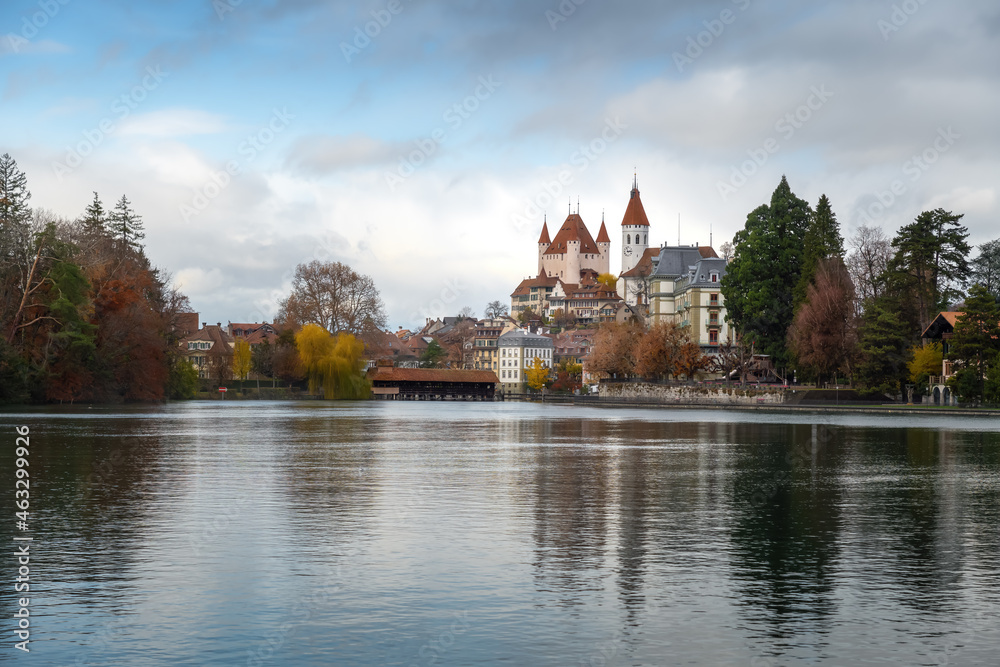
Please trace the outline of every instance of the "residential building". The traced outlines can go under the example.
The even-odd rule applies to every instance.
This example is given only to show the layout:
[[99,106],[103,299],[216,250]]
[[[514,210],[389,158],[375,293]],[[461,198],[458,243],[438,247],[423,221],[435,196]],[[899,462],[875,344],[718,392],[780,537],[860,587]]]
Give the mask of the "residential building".
[[567,330],[553,336],[554,352],[554,363],[557,365],[565,362],[581,364],[589,354],[597,329],[589,328],[587,329],[575,329]]
[[650,276],[650,317],[653,322],[667,321],[690,327],[692,336],[707,353],[717,349],[719,344],[729,339],[730,331],[725,319],[725,307],[721,289],[721,281],[726,272],[726,261],[718,257],[710,246],[688,246],[662,247],[654,271]]
[[499,361],[498,340],[501,335],[516,328],[514,322],[508,318],[501,318],[497,319],[484,319],[476,322],[475,327],[473,366],[474,370],[490,370],[499,374]]
[[553,312],[560,310],[573,316],[577,324],[590,324],[602,322],[613,322],[622,299],[616,291],[598,282],[595,274],[590,273],[584,275],[579,284],[571,284],[559,281],[549,299],[550,307]]
[[522,329],[517,329],[501,335],[498,339],[499,361],[500,368],[498,373],[502,390],[506,393],[524,393],[527,389],[527,380],[525,371],[533,366],[535,357],[540,359],[544,367],[551,370],[554,362],[554,343],[551,337],[533,333]]
[[225,380],[231,376],[231,366],[232,354],[235,341],[221,325],[209,325],[203,323],[202,328],[180,341],[181,356],[187,359],[197,370],[199,378],[208,379]]

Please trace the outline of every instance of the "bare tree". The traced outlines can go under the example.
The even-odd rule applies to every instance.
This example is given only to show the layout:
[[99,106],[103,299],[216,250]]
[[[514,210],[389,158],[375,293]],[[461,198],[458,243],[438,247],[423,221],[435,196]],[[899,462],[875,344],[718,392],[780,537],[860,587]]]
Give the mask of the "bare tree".
[[488,303],[483,316],[488,319],[498,319],[508,314],[508,306],[499,300],[495,300]]
[[301,324],[316,323],[332,333],[347,332],[359,337],[375,329],[384,329],[386,325],[384,305],[379,292],[371,278],[357,273],[351,267],[339,262],[322,262],[315,260],[307,264],[301,264],[296,267],[291,293],[281,304],[277,319],[284,322]]
[[846,261],[847,270],[856,289],[859,308],[879,297],[884,287],[882,277],[892,256],[892,250],[890,241],[879,227],[862,226],[848,242],[849,251]]
[[733,258],[734,254],[734,247],[732,243],[728,241],[721,244],[719,249],[721,254],[719,256],[727,262]]
[[476,319],[476,315],[474,310],[469,306],[464,306],[458,313],[458,317],[465,319]]

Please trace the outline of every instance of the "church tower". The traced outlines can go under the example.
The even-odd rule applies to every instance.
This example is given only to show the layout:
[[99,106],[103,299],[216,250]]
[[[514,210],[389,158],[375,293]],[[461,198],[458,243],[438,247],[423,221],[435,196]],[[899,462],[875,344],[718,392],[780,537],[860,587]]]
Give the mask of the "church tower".
[[630,194],[630,199],[622,223],[622,273],[629,271],[636,266],[648,247],[649,222],[640,199],[637,183],[637,178],[634,178],[633,187]]

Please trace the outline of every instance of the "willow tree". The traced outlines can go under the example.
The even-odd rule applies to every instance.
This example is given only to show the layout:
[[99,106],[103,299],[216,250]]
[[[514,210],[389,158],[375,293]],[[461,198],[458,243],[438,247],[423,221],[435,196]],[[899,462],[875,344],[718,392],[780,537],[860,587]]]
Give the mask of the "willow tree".
[[343,333],[333,336],[324,328],[315,324],[307,324],[294,336],[300,361],[308,380],[310,394],[316,394],[321,387],[326,399],[359,399],[368,397],[369,388],[368,384],[361,371],[362,358],[364,353],[364,345],[351,334]]

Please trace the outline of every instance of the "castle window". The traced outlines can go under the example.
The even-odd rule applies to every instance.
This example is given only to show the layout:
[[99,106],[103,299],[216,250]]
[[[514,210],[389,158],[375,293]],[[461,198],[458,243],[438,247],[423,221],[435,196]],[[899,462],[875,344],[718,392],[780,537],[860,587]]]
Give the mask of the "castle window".
[[631,244],[631,236],[629,235],[627,235],[627,239],[626,244]]

